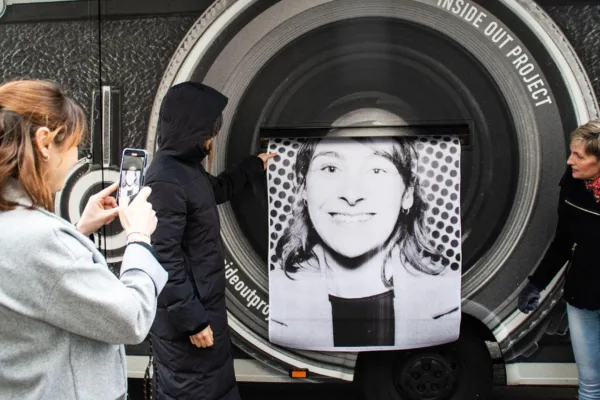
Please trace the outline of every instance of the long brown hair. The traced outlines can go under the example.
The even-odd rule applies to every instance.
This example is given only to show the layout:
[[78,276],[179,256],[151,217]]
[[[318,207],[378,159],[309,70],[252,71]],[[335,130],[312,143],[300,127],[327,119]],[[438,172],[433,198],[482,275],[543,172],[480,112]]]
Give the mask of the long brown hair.
[[17,204],[4,198],[2,191],[10,178],[17,179],[33,203],[32,207],[42,207],[49,211],[53,210],[53,197],[47,181],[47,171],[41,151],[36,144],[35,137],[37,130],[43,126],[49,129],[53,143],[61,149],[79,145],[82,139],[87,137],[87,126],[85,114],[79,105],[65,95],[61,87],[53,82],[37,80],[18,80],[0,84],[0,211],[12,210]]

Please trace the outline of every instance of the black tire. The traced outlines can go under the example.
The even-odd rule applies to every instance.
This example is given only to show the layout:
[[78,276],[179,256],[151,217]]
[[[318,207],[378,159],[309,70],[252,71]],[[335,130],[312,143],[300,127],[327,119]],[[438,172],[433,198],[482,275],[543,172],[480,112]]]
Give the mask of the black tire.
[[469,328],[465,328],[456,342],[434,347],[397,352],[368,352],[360,355],[356,373],[356,382],[362,387],[366,400],[458,400],[487,399],[491,391],[493,382],[493,369],[491,356],[483,339],[474,334]]

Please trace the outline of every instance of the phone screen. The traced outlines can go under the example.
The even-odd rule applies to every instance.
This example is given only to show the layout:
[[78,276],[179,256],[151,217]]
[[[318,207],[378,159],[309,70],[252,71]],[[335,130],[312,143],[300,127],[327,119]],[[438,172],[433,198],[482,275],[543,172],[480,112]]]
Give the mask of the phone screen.
[[145,152],[133,150],[124,151],[122,159],[120,177],[120,182],[118,196],[119,198],[124,197],[128,197],[132,199],[138,194],[143,184],[143,174],[145,166]]

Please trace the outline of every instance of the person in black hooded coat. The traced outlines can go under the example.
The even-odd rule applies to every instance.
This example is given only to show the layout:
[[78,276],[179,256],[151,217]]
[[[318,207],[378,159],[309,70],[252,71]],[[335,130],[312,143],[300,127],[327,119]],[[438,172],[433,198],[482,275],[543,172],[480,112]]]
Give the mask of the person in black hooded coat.
[[201,163],[210,152],[212,139],[218,132],[222,112],[229,100],[216,90],[199,83],[187,82],[171,87],[161,105],[158,132],[158,149],[147,173],[145,184],[153,188],[150,201],[153,205],[159,221],[152,238],[152,245],[158,260],[169,273],[168,282],[158,299],[158,309],[151,333],[154,361],[153,393],[156,400],[240,400],[235,378],[225,304],[224,256],[221,248],[219,216],[216,205],[226,202],[239,192],[254,178],[264,176],[267,159],[275,155],[249,156],[240,163],[215,177],[206,172]]

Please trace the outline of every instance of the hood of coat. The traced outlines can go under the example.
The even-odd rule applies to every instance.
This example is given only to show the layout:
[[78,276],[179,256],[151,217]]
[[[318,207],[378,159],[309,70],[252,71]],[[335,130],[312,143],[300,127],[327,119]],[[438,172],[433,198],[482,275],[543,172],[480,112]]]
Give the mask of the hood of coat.
[[162,101],[159,117],[158,132],[158,151],[188,162],[201,162],[208,154],[204,148],[204,142],[214,136],[213,125],[222,113],[229,99],[216,90],[203,84],[194,82],[184,82],[170,88]]

